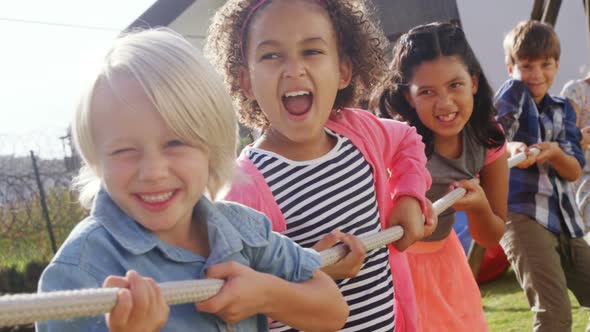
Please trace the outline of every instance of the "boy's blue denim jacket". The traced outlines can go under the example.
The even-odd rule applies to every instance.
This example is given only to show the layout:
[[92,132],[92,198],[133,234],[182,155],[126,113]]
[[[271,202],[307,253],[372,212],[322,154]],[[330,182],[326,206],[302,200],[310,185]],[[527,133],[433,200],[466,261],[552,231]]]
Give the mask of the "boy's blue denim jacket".
[[[576,158],[583,168],[585,163],[579,142],[581,138],[580,130],[576,126],[576,114],[568,100],[546,94],[538,107],[523,81],[508,80],[502,86],[495,96],[495,105],[498,111],[497,119],[503,126],[508,141],[522,142],[528,146],[534,144],[544,142],[557,142],[560,148],[567,154]],[[555,170],[549,163],[537,164],[525,169],[514,167],[510,170],[509,191],[508,204],[509,210],[527,215],[553,233],[564,231],[572,237],[580,237],[584,235],[584,223],[575,203],[574,193],[568,181],[560,177]]]
[[[320,267],[320,258],[316,251],[301,248],[286,237],[271,231],[271,223],[261,214],[237,203],[223,202],[213,203],[203,197],[195,207],[195,213],[207,222],[210,245],[210,256],[206,258],[166,243],[126,215],[111,199],[105,191],[101,189],[89,217],[76,226],[42,275],[39,284],[39,292],[58,290],[90,288],[100,288],[108,275],[124,276],[129,269],[136,270],[141,276],[153,278],[157,282],[201,279],[205,277],[207,267],[221,262],[234,261],[249,266],[258,271],[269,273],[293,282],[300,282],[310,279],[314,270]],[[230,327],[214,315],[197,311],[193,303],[171,305],[169,320],[162,331],[258,331],[267,330],[267,318],[263,315],[255,315]],[[107,331],[104,315],[75,319],[38,322],[36,328],[40,331]]]

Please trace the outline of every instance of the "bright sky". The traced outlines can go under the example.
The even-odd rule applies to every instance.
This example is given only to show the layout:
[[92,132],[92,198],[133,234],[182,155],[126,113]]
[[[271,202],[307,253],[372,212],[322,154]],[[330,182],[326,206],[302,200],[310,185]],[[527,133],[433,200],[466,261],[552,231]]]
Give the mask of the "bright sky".
[[[0,145],[0,154],[10,153],[11,147],[7,141],[17,136],[24,137],[54,137],[57,132],[56,142],[60,144],[58,137],[64,134],[76,104],[80,85],[89,70],[99,64],[103,54],[114,37],[153,4],[153,0],[20,0],[18,1],[0,1],[0,38],[2,45],[0,56]],[[29,149],[21,142],[24,148]]]
[[[156,0],[0,0],[0,147],[0,155],[26,154],[32,149],[46,155],[64,155],[60,137],[64,135],[77,102],[81,84],[95,66],[99,64],[102,56],[114,37],[145,11]],[[503,62],[502,37],[516,22],[528,18],[533,1],[498,0],[490,2],[466,0],[457,0],[462,20],[468,36],[494,88],[507,78]],[[563,1],[556,27],[562,43],[562,60],[552,93],[557,94],[567,80],[584,76],[590,67],[588,61],[588,46],[582,2],[578,0]]]

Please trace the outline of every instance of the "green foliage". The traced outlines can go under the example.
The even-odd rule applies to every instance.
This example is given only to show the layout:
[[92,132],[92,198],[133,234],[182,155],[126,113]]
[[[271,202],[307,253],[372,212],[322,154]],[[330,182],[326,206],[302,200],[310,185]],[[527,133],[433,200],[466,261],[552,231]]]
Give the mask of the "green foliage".
[[[54,256],[45,220],[41,208],[39,194],[28,199],[10,203],[0,206],[0,295],[5,294],[33,293],[37,291],[37,284],[40,276],[47,263]],[[85,217],[86,213],[77,202],[76,196],[64,187],[54,187],[46,191],[46,199],[50,218],[58,249],[76,224]],[[0,328],[0,332],[34,332],[34,325],[30,325]]]
[[254,142],[251,136],[247,136],[245,137],[241,137],[239,138],[238,149],[237,153],[239,154],[246,146]]
[[[27,200],[23,200],[0,206],[0,267],[13,267],[22,272],[30,261],[49,261],[53,255],[53,251],[46,221],[42,212],[39,195],[35,195]],[[46,196],[47,205],[57,248],[61,245],[72,229],[79,221],[83,219],[86,213],[77,203],[75,195],[66,188],[60,187],[55,187],[47,191]]]

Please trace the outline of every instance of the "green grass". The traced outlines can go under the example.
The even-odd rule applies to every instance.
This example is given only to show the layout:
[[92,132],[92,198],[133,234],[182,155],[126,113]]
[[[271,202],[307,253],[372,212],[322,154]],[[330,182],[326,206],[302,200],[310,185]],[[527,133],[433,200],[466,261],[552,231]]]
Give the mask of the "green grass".
[[[529,308],[527,300],[515,277],[514,272],[510,269],[502,278],[485,284],[480,287],[483,299],[484,308],[490,332],[511,332],[532,331],[532,313]],[[572,331],[584,331],[588,318],[588,312],[580,308],[579,303],[570,291],[570,298],[572,305],[572,310],[573,324]]]

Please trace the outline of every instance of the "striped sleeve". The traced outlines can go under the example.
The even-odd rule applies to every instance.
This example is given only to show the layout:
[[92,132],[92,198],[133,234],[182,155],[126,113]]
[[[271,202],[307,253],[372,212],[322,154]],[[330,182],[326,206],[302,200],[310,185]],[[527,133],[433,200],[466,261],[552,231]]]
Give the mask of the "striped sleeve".
[[559,144],[561,149],[568,154],[576,158],[580,164],[582,168],[585,166],[585,159],[580,145],[581,137],[582,139],[580,129],[576,125],[576,114],[570,102],[566,99],[563,101],[565,102],[563,110],[564,110],[564,129],[563,135],[560,135],[559,140]]

